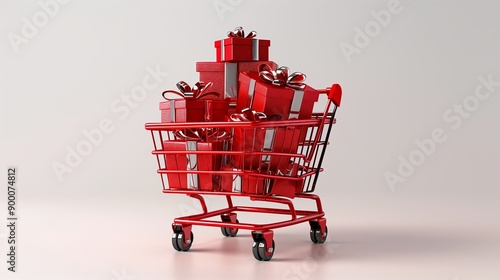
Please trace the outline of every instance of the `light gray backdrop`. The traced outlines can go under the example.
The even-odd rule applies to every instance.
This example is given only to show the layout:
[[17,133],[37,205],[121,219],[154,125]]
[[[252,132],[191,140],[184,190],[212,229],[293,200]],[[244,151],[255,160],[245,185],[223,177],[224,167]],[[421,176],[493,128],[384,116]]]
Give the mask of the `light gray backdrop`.
[[[7,187],[0,188],[0,273],[2,279],[195,279],[249,279],[265,277],[279,279],[499,279],[500,273],[496,265],[500,256],[499,194],[500,140],[500,32],[500,4],[496,1],[260,1],[238,0],[171,1],[89,1],[69,0],[12,1],[0,0],[0,159],[2,187],[7,183],[7,166],[18,167],[18,260],[16,273],[7,271]],[[308,75],[308,83],[317,88],[339,83],[344,89],[344,99],[338,115],[317,193],[323,198],[330,231],[328,242],[321,247],[310,244],[307,224],[275,231],[276,254],[269,264],[253,260],[250,233],[241,231],[240,238],[223,238],[218,229],[194,227],[196,239],[190,253],[177,253],[170,247],[170,223],[174,217],[200,210],[185,196],[162,195],[149,133],[144,130],[144,123],[159,120],[158,104],[163,90],[173,88],[178,80],[196,83],[195,61],[215,61],[214,40],[224,38],[227,31],[239,25],[263,38],[271,38],[270,59]],[[209,198],[210,208],[223,206],[223,199]],[[267,221],[269,216],[247,216],[250,221]]]

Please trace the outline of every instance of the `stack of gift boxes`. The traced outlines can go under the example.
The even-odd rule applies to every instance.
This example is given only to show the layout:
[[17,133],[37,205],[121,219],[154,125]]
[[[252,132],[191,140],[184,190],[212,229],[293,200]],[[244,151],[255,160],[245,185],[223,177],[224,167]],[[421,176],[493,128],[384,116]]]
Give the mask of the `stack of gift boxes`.
[[[196,62],[196,70],[199,74],[199,82],[192,87],[183,81],[177,84],[178,91],[168,90],[162,94],[166,101],[160,102],[161,122],[223,122],[250,121],[259,122],[273,120],[308,119],[312,117],[313,107],[319,96],[319,92],[304,83],[305,75],[297,72],[292,73],[285,67],[280,67],[274,62],[269,60],[270,40],[257,39],[254,30],[245,36],[243,29],[239,27],[229,33],[227,38],[215,41],[216,55],[216,62]],[[261,154],[252,155],[253,152],[296,153],[300,141],[305,139],[305,132],[297,128],[284,126],[271,129],[259,128],[234,128],[229,131],[202,129],[181,130],[176,133],[176,140],[168,140],[163,142],[163,149],[170,151],[244,151],[245,155],[234,155],[230,158],[223,157],[221,153],[207,154],[170,154],[166,156],[166,168],[173,170],[222,171],[244,171],[237,175],[228,172],[217,175],[205,173],[171,173],[167,176],[170,189],[189,189],[207,191],[224,191],[263,194],[271,190],[264,176],[255,176],[256,172],[268,172],[275,174],[294,176],[298,172],[289,166],[294,164],[280,157],[266,157]],[[287,180],[280,184],[276,180],[271,192],[292,197],[296,187]]]

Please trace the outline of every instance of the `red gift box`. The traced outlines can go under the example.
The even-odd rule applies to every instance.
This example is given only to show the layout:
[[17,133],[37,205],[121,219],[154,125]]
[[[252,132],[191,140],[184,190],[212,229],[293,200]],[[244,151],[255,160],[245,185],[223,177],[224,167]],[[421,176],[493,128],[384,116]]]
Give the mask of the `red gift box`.
[[237,109],[250,108],[268,115],[280,115],[285,119],[291,119],[295,118],[302,119],[310,119],[312,115],[314,103],[318,101],[319,96],[319,92],[311,87],[306,85],[301,89],[294,88],[286,86],[279,86],[266,83],[260,78],[258,73],[249,73],[243,72],[239,74],[239,82],[240,82],[238,94]]
[[226,121],[229,107],[229,101],[221,100],[204,100],[187,98],[189,99],[179,99],[160,102],[161,118],[161,122],[194,122],[217,121]]
[[200,73],[199,80],[206,82],[213,82],[209,90],[219,93],[219,99],[230,98],[236,98],[238,91],[238,76],[239,72],[258,72],[260,64],[265,64],[269,65],[271,69],[276,70],[277,64],[271,61],[258,61],[254,62],[196,62],[196,71]]
[[229,192],[239,192],[249,194],[265,194],[266,191],[265,184],[266,181],[264,177],[252,175],[256,173],[247,171],[240,175],[235,173],[241,170],[236,168],[232,165],[227,165],[221,168],[222,171],[231,171],[235,172],[234,174],[221,174],[221,190]]
[[[220,170],[222,161],[222,154],[211,154],[205,155],[197,154],[197,167],[199,171],[215,171]],[[220,176],[211,174],[199,174],[199,182],[200,190],[211,191],[218,191],[220,184],[219,185]],[[201,142],[197,142],[197,151],[223,151],[223,141],[217,141],[215,142],[205,143]]]
[[291,198],[293,198],[297,195],[295,194],[299,194],[303,193],[303,189],[304,179],[299,180],[281,179],[274,179],[271,185],[271,187],[269,193],[272,194],[284,196]]
[[[266,134],[266,128],[256,126],[248,127],[241,127],[235,126],[233,129],[233,139],[231,147],[232,151],[239,151],[244,152],[243,155],[233,155],[232,162],[237,168],[241,168],[245,170],[251,170],[260,169],[263,155],[255,153],[258,152],[262,153],[264,151],[264,147]],[[230,120],[235,122],[242,121],[246,121],[259,122],[267,117],[262,113],[247,108],[238,113],[230,115]]]
[[[182,154],[166,154],[165,158],[167,170],[173,170],[184,171],[188,170],[199,171],[209,171],[220,170],[222,154],[198,154],[192,153]],[[190,189],[206,191],[214,191],[219,189],[219,176],[210,174],[198,174],[195,172],[191,173],[171,173],[167,174],[169,188],[174,189]],[[166,151],[219,151],[223,150],[223,141],[209,142],[190,141],[178,140],[169,140],[163,142],[163,149]]]
[[[166,170],[187,170],[187,160],[185,154],[166,154],[165,156]],[[169,189],[188,189],[187,178],[186,174],[176,173],[168,173],[167,176]],[[186,151],[186,141],[163,141],[163,150],[168,151]]]
[[247,38],[232,37],[219,40],[215,41],[214,45],[216,49],[216,61],[267,61],[269,57],[270,40],[263,39]]
[[263,152],[264,148],[264,144],[266,133],[266,128],[240,128],[234,127],[232,149],[234,151],[243,151],[247,154],[243,155],[233,155],[233,163],[236,167],[241,168],[247,170],[258,169],[262,161],[262,155],[252,155],[252,152]]
[[[302,130],[297,127],[279,127],[277,128],[267,129],[265,139],[264,150],[275,153],[280,153],[297,154],[300,139],[303,139]],[[271,154],[269,158],[269,165],[272,170],[274,170],[282,175],[295,176],[297,172],[294,162],[295,158],[289,156],[275,155]]]

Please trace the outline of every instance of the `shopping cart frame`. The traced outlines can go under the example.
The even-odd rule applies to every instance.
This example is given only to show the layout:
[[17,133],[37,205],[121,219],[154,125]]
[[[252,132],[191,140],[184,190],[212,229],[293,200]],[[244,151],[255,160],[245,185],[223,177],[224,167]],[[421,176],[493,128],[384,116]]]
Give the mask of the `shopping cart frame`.
[[[274,234],[273,230],[309,221],[310,227],[310,238],[312,242],[320,244],[325,242],[328,234],[325,215],[320,197],[310,192],[314,192],[319,174],[322,170],[322,164],[332,127],[335,121],[335,115],[341,99],[341,90],[339,85],[334,86],[319,91],[323,94],[327,94],[328,100],[324,113],[315,113],[313,119],[303,120],[270,121],[256,123],[244,121],[231,123],[231,127],[242,128],[252,126],[263,128],[291,125],[318,125],[318,130],[314,138],[312,150],[302,160],[306,162],[311,161],[313,156],[317,157],[317,166],[306,171],[302,177],[288,178],[290,180],[302,180],[306,177],[310,178],[309,185],[304,193],[297,193],[293,198],[289,198],[273,194],[255,194],[219,191],[208,191],[181,189],[163,189],[163,193],[170,194],[183,194],[199,201],[203,213],[175,218],[172,224],[173,233],[172,238],[172,246],[178,251],[188,251],[193,243],[194,237],[192,230],[192,225],[201,226],[219,227],[224,236],[232,237],[236,236],[238,230],[251,230],[253,241],[252,251],[255,259],[267,261],[273,257],[275,249]],[[169,153],[158,148],[155,139],[155,132],[165,130],[197,128],[201,126],[206,126],[206,123],[148,123],[144,126],[150,131],[156,148],[152,153],[157,156],[158,166],[161,166],[160,155]],[[260,213],[291,216],[289,219],[265,224],[240,223],[237,217],[237,212],[243,212]],[[279,208],[235,205],[232,198],[233,197],[248,197],[250,201],[269,202],[287,206],[287,209]],[[228,207],[220,209],[209,211],[203,195],[225,196]],[[296,209],[292,200],[296,198],[311,200],[316,204],[316,210]],[[210,122],[210,128],[227,127],[227,122]],[[224,153],[230,155],[237,155],[243,153],[238,151],[225,151]],[[172,173],[168,170],[161,169],[157,171],[160,175]],[[220,174],[235,174],[235,171],[216,171]],[[283,178],[279,176],[265,174],[261,176],[268,178]],[[197,151],[196,154],[213,154],[213,151]],[[317,155],[318,145],[322,145],[321,154]],[[197,171],[198,174],[210,174],[210,171]],[[220,215],[221,221],[209,220]],[[293,156],[281,152],[282,156]],[[162,175],[162,183],[165,187],[164,177]],[[325,132],[323,143],[320,142]],[[176,153],[189,153],[176,151]]]

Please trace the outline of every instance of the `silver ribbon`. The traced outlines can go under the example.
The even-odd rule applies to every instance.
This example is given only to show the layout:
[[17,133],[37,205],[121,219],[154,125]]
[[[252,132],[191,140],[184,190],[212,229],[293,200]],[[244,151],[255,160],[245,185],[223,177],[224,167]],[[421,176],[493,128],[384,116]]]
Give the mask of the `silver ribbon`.
[[175,104],[175,100],[170,100],[168,101],[170,104],[170,120],[171,122],[175,122],[176,120],[176,113]]
[[259,40],[257,39],[253,39],[252,44],[252,60],[257,61],[259,60]]
[[[192,170],[196,171],[197,169],[197,154],[186,154],[187,164],[187,171]],[[192,173],[187,173],[188,187],[189,189],[198,190],[198,174]],[[195,141],[186,141],[186,150],[189,151],[197,151],[197,142]]]
[[256,80],[252,79],[251,78],[249,85],[246,104],[247,104],[247,106],[251,108],[253,105],[253,98],[255,91]]
[[[232,189],[233,192],[241,192],[242,190],[242,179],[240,175],[233,174]],[[233,171],[238,171],[235,169],[233,169]]]
[[224,66],[224,87],[225,97],[228,97],[237,98],[238,78],[238,64],[236,63],[225,63]]
[[298,90],[294,89],[294,94],[291,106],[289,115],[289,119],[298,118],[300,113],[300,110],[301,108],[304,95],[304,91],[302,90]]

